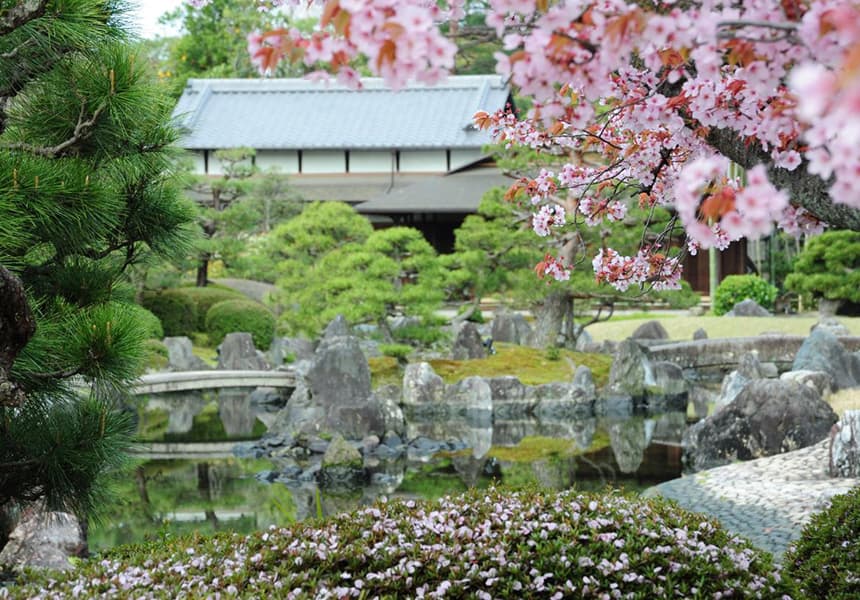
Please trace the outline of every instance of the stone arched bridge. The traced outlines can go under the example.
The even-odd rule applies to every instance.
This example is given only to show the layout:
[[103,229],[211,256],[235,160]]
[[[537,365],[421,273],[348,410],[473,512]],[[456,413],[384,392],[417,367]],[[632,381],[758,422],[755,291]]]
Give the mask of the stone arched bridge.
[[[742,355],[749,352],[756,352],[759,362],[774,362],[780,371],[789,370],[802,343],[806,340],[806,336],[778,335],[765,335],[752,337],[724,338],[654,344],[649,346],[652,360],[672,362],[684,369],[719,370],[727,370],[734,369]],[[838,338],[847,351],[852,352],[860,350],[860,336],[840,336]]]
[[291,370],[258,371],[246,370],[213,370],[154,373],[141,376],[131,393],[137,395],[228,388],[261,387],[294,388],[296,384],[295,371]]

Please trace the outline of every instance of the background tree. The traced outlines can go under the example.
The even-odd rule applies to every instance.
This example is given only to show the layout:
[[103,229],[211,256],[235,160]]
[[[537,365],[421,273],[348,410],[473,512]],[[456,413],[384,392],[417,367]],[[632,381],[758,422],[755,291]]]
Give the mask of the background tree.
[[801,294],[809,294],[821,304],[822,300],[831,301],[834,310],[844,303],[860,304],[860,232],[848,231],[829,231],[809,240],[795,261],[794,270],[786,279],[786,287]]
[[[175,130],[169,125],[171,103],[154,84],[145,60],[133,54],[119,25],[123,16],[118,3],[99,0],[35,1],[3,3],[0,15],[0,113],[0,466],[0,513],[8,516],[23,502],[43,500],[48,507],[87,515],[98,505],[105,473],[122,462],[130,431],[130,420],[114,410],[114,398],[138,375],[147,331],[135,311],[127,309],[130,293],[124,283],[124,273],[146,249],[162,254],[187,251],[186,237],[194,210],[182,200],[173,179]],[[0,545],[8,533],[0,530]]]
[[[636,301],[644,298],[668,302],[675,307],[693,306],[699,299],[688,286],[682,291],[656,292],[632,288],[622,292],[613,288],[598,285],[587,270],[575,269],[568,280],[535,282],[535,266],[549,253],[569,252],[572,261],[574,253],[585,258],[594,252],[609,235],[621,249],[635,248],[639,243],[639,225],[648,213],[634,207],[623,221],[604,225],[603,231],[585,229],[583,236],[576,231],[567,243],[577,245],[574,250],[557,248],[558,238],[545,237],[537,244],[531,226],[532,214],[528,208],[505,197],[505,190],[497,188],[486,193],[481,202],[477,214],[468,216],[456,233],[455,252],[443,259],[449,270],[448,279],[449,297],[460,294],[469,300],[473,311],[483,296],[498,295],[505,301],[530,308],[536,318],[534,336],[530,344],[540,347],[554,346],[561,334],[567,345],[575,345],[579,329],[574,321],[597,308],[597,318],[609,318],[615,304],[623,300]],[[662,215],[652,215],[652,219],[669,218],[665,210]]]
[[[561,218],[548,219],[560,202],[572,201],[588,210],[586,226],[620,203],[634,201],[645,207],[673,206],[678,214],[659,232],[648,219],[637,253],[625,255],[604,243],[592,262],[597,279],[624,290],[632,285],[678,287],[683,253],[709,247],[725,248],[733,240],[769,235],[775,222],[787,231],[820,232],[823,222],[838,228],[860,230],[860,148],[856,143],[856,124],[860,111],[860,7],[852,0],[825,0],[804,3],[769,0],[753,3],[519,2],[488,0],[484,24],[505,42],[505,52],[496,54],[498,72],[508,79],[521,96],[530,98],[531,109],[523,119],[506,111],[476,114],[476,123],[507,144],[537,149],[549,156],[566,158],[559,171],[546,170],[520,183],[516,189],[532,201],[541,233],[569,235]],[[268,31],[251,38],[252,59],[261,71],[270,71],[283,57],[309,65],[324,62],[342,78],[356,79],[349,62],[364,55],[369,70],[397,88],[413,79],[433,84],[455,68],[456,46],[438,22],[460,22],[468,15],[464,2],[412,3],[366,2],[359,6],[327,0],[314,39],[294,31]],[[541,273],[564,281],[571,273],[565,254],[542,260]],[[746,178],[728,174],[732,163],[748,171]],[[582,161],[587,153],[597,153],[599,161]]]
[[[283,308],[279,322],[286,331],[314,336],[336,315],[343,314],[350,323],[373,323],[379,326],[386,341],[393,340],[387,317],[402,315],[418,318],[432,328],[432,312],[440,306],[443,294],[440,284],[444,279],[435,251],[416,229],[397,227],[374,231],[368,221],[346,204],[334,202],[312,203],[297,217],[276,228],[266,244],[270,250],[269,259],[279,275],[276,281],[277,290],[272,299]],[[419,338],[431,332],[425,330],[415,333]]]
[[250,179],[256,171],[252,163],[255,152],[253,148],[220,149],[213,154],[220,165],[221,176],[200,175],[194,176],[189,175],[190,183],[188,187],[189,193],[199,207],[199,222],[204,238],[199,242],[196,282],[197,287],[205,287],[208,282],[209,263],[217,253],[219,225],[224,222],[223,213],[241,197],[247,194],[252,184]]
[[[288,24],[288,16],[278,11],[259,11],[256,0],[215,0],[202,7],[185,4],[162,16],[159,22],[180,27],[181,34],[152,47],[159,62],[159,76],[167,85],[172,97],[179,98],[188,78],[248,78],[257,76],[257,69],[252,65],[248,50],[247,35],[253,31],[273,29]],[[305,68],[285,63],[276,68],[272,75],[279,77],[292,77],[304,75]],[[298,27],[307,32],[311,31],[314,19],[297,20],[292,19],[289,25]]]

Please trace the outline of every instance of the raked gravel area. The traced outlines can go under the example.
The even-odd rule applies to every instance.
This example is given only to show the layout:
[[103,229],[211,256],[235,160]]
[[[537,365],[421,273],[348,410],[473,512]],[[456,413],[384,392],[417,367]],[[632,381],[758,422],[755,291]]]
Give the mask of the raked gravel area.
[[860,479],[833,478],[828,475],[828,459],[829,439],[815,445],[796,451],[750,461],[736,463],[700,472],[663,483],[646,490],[645,495],[659,495],[674,500],[684,508],[716,517],[726,529],[749,538],[755,545],[772,553],[779,559],[792,541],[798,538],[804,525],[814,513],[824,509],[832,496],[846,492],[860,483]]

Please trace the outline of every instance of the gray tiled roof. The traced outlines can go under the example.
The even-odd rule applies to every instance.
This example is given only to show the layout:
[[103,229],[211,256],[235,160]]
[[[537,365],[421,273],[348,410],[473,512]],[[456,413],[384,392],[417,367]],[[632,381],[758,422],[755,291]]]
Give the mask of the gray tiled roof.
[[495,166],[479,166],[449,173],[443,176],[438,176],[401,188],[397,188],[387,194],[380,195],[368,201],[356,205],[357,212],[364,214],[438,213],[476,213],[484,193],[495,187],[509,187],[514,180],[506,176]]
[[478,148],[490,141],[488,132],[475,130],[471,125],[474,113],[479,110],[494,111],[506,105],[510,91],[499,76],[451,76],[446,82],[430,87],[414,85],[396,92],[386,88],[380,79],[363,79],[364,90],[355,91],[333,84],[317,83],[301,79],[190,79],[173,113],[188,132],[179,142],[182,147],[190,149],[212,149],[245,146],[261,149],[315,149]]

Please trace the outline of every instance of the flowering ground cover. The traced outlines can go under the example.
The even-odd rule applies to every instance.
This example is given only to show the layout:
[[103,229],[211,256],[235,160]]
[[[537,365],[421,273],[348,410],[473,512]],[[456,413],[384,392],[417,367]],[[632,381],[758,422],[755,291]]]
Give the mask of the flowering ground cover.
[[569,491],[556,494],[536,491],[515,492],[493,489],[477,490],[431,503],[408,501],[381,502],[361,510],[322,521],[313,521],[245,536],[221,535],[209,538],[182,538],[144,546],[121,547],[66,574],[31,575],[27,584],[10,590],[12,597],[31,598],[105,597],[152,598],[569,598],[792,598],[792,583],[781,577],[770,557],[720,528],[716,522],[662,501],[632,499],[618,494],[587,495]]

